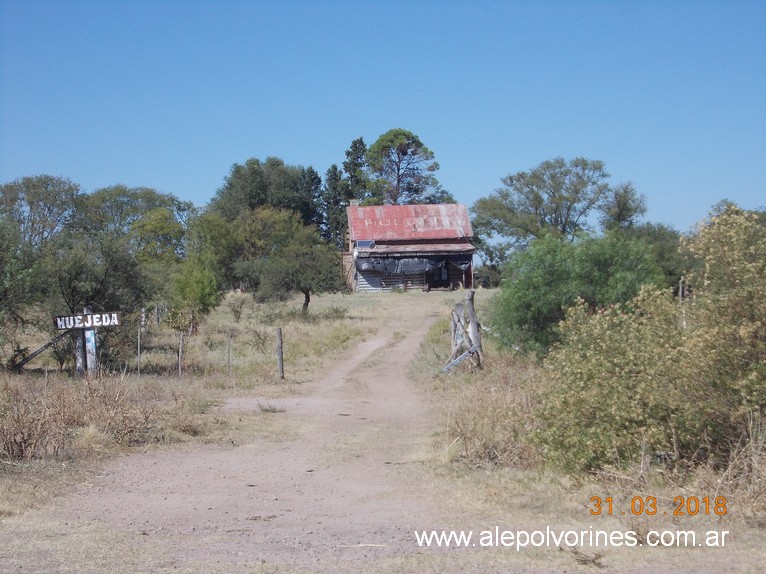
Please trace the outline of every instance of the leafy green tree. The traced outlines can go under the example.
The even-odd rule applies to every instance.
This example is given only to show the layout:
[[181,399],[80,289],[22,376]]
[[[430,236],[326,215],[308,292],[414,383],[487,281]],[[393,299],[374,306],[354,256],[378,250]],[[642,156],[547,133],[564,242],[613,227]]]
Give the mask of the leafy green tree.
[[684,334],[678,311],[668,292],[649,289],[627,304],[612,306],[595,313],[583,302],[569,309],[561,328],[561,344],[553,349],[544,362],[543,387],[535,415],[538,420],[538,436],[550,465],[576,473],[604,468],[640,465],[655,452],[683,453],[691,458],[702,437],[716,430],[709,425],[710,419],[702,416],[706,405],[716,404],[717,397],[694,385],[683,350]]
[[58,296],[50,302],[58,309],[62,303],[69,312],[78,313],[87,305],[92,305],[95,311],[118,311],[129,313],[137,311],[150,295],[147,290],[148,281],[126,238],[107,234],[81,233],[77,230],[69,230],[60,236],[47,266],[49,275],[57,288]]
[[575,283],[574,256],[575,248],[573,244],[560,242],[557,237],[544,237],[532,243],[528,250],[515,254],[506,267],[501,284],[501,290],[492,302],[491,319],[493,330],[506,346],[527,349],[542,353],[557,339],[553,328],[564,316],[565,306],[575,301],[580,287]]
[[208,206],[208,210],[219,214],[228,222],[234,221],[244,210],[253,210],[268,203],[268,184],[265,172],[264,166],[258,158],[250,158],[243,164],[234,164],[225,180],[224,185],[218,190]]
[[593,309],[628,301],[637,295],[642,286],[651,285],[660,288],[665,287],[663,274],[650,247],[643,241],[627,238],[615,233],[608,233],[600,237],[588,237],[575,244],[575,275],[579,288],[578,297],[582,299]]
[[671,227],[663,224],[649,223],[643,223],[623,229],[627,236],[645,242],[653,251],[655,259],[662,270],[665,277],[664,286],[677,288],[681,277],[695,265],[689,252],[681,247],[681,234]]
[[[322,226],[324,222],[324,217],[320,207],[323,186],[321,177],[312,166],[305,168],[300,167],[300,176],[297,196],[295,201],[300,207],[298,211],[304,224],[309,225]],[[294,209],[289,202],[285,205],[281,205],[274,203],[272,205],[279,208]]]
[[501,285],[501,291],[495,300],[492,312],[492,323],[496,331],[506,345],[532,351],[542,355],[560,338],[556,326],[565,317],[566,309],[581,299],[593,310],[629,300],[636,295],[643,284],[663,285],[663,277],[650,248],[645,243],[616,234],[608,234],[603,237],[588,237],[574,243],[561,241],[558,235],[552,234],[533,241],[527,250],[514,254],[507,266]]
[[625,229],[631,228],[637,225],[638,219],[646,213],[646,197],[638,194],[631,183],[624,183],[610,188],[599,206],[601,213],[600,224],[602,229],[606,230]]
[[5,288],[2,294],[0,306],[5,308],[5,326],[10,334],[17,326],[28,321],[32,315],[28,313],[30,304],[46,300],[50,294],[51,283],[45,269],[45,262],[73,215],[75,206],[81,195],[79,186],[64,178],[41,175],[30,177],[24,177],[0,186],[0,219],[5,230],[2,234],[3,268]]
[[236,221],[233,227],[237,236],[241,242],[240,247],[240,253],[234,264],[234,276],[252,289],[258,289],[260,285],[264,266],[267,260],[295,238],[303,235],[313,228],[304,226],[300,216],[294,211],[264,207],[256,210],[243,212]]
[[214,271],[212,258],[207,257],[203,254],[195,253],[185,259],[178,272],[173,283],[173,291],[171,303],[173,309],[171,320],[179,330],[195,331],[202,317],[206,315],[220,302],[221,296],[217,283],[216,275]]
[[372,201],[386,204],[419,203],[431,192],[438,189],[438,182],[433,174],[440,167],[434,159],[434,153],[422,143],[418,136],[407,130],[395,128],[381,135],[375,143],[368,150],[366,159],[371,173],[376,178],[372,183]]
[[186,230],[182,222],[177,219],[172,210],[164,207],[156,207],[145,213],[143,217],[137,220],[131,225],[129,233],[135,244],[137,258],[143,262],[174,263],[178,262],[184,254],[183,242]]
[[31,259],[39,256],[43,247],[63,229],[72,213],[75,201],[81,194],[79,186],[67,179],[48,175],[25,177],[0,186],[0,213],[17,225],[20,231],[19,244],[27,263],[31,263]]
[[152,281],[147,277],[145,268],[136,257],[127,238],[116,234],[76,229],[66,229],[60,234],[45,261],[45,269],[51,285],[50,292],[44,303],[47,318],[39,327],[50,329],[50,317],[64,312],[81,313],[85,306],[90,306],[94,312],[117,311],[122,312],[122,326],[117,329],[98,329],[98,347],[101,361],[106,364],[112,361],[120,361],[131,355],[135,347],[135,327],[141,307],[150,299]]
[[[150,241],[147,228],[142,222],[151,212],[165,220],[166,224],[159,229],[161,235],[151,240],[156,243],[160,243],[163,235],[167,235],[167,244],[160,247],[167,252],[178,248],[178,242],[175,233],[167,233],[167,226],[186,228],[187,220],[194,215],[194,206],[189,202],[182,201],[170,194],[164,194],[150,188],[140,187],[132,188],[122,185],[116,185],[97,190],[91,194],[83,195],[78,198],[72,218],[72,224],[81,229],[87,229],[93,232],[106,233],[127,237],[132,249],[137,253],[141,245]],[[168,212],[160,216],[157,210],[164,210]],[[144,233],[135,233],[139,229]]]
[[102,246],[114,253],[125,251],[120,257],[129,258],[145,283],[141,291],[146,301],[166,298],[169,294],[167,277],[180,262],[184,254],[184,238],[189,219],[194,216],[195,211],[192,203],[179,200],[175,196],[144,187],[130,188],[123,185],[116,185],[97,190],[92,193],[78,196],[68,227],[68,234],[88,244],[92,243],[97,252]]
[[26,305],[33,301],[33,292],[31,282],[31,270],[25,268],[20,249],[21,241],[19,229],[15,222],[4,214],[0,214],[0,349],[15,338],[16,329],[23,321],[23,312]]
[[298,212],[305,224],[318,224],[320,212],[318,208],[319,196],[321,192],[321,179],[313,168],[287,165],[280,158],[270,157],[263,162],[255,158],[248,159],[244,165],[234,164],[229,175],[209,205],[209,209],[222,215],[225,220],[230,222],[236,220],[244,211],[253,210],[267,206],[279,209],[288,209]]
[[209,259],[212,269],[216,275],[217,285],[220,290],[235,288],[239,280],[236,275],[234,268],[237,260],[242,256],[244,239],[236,222],[227,222],[222,215],[216,211],[208,210],[190,220],[188,229],[184,242],[184,250],[187,257],[202,254]]
[[561,238],[573,241],[581,231],[589,230],[588,215],[608,197],[610,188],[607,182],[609,175],[605,170],[603,162],[579,157],[568,161],[559,157],[552,160],[545,161],[529,172],[519,172],[502,179],[503,187],[498,189],[487,197],[477,200],[471,208],[475,233],[491,242],[495,237],[506,242],[506,247],[524,246],[534,238],[539,238],[546,234],[555,233]]
[[265,261],[261,282],[261,292],[270,297],[280,297],[286,293],[295,292],[301,293],[304,297],[302,308],[304,314],[308,312],[311,295],[326,292],[336,292],[345,288],[341,270],[341,256],[331,244],[323,243],[316,232],[309,228],[304,228],[304,232],[293,238]]

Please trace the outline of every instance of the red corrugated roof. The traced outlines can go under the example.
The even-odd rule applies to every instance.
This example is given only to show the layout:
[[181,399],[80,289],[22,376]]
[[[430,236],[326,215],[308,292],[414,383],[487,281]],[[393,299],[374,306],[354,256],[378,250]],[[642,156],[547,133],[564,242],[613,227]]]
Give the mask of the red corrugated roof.
[[351,206],[347,208],[350,235],[352,240],[373,240],[377,241],[390,240],[469,239],[473,237],[470,221],[466,207],[458,204],[429,204],[427,205],[408,205],[374,206],[367,207]]

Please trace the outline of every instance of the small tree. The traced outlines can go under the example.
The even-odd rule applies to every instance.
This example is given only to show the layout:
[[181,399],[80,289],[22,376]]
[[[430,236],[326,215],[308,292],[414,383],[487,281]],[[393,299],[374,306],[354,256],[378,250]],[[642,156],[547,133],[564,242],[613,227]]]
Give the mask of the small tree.
[[203,253],[190,256],[184,261],[174,282],[173,297],[173,313],[171,313],[171,322],[177,330],[188,330],[191,334],[195,331],[200,320],[204,316],[220,302],[220,293],[217,287],[216,275],[212,269],[211,257]]
[[302,310],[307,313],[312,293],[336,292],[344,288],[340,253],[331,245],[323,242],[313,227],[303,227],[296,230],[290,241],[281,246],[276,252],[266,258],[261,269],[261,293],[269,297],[278,297],[290,292],[298,292],[304,295]]
[[581,232],[589,230],[589,215],[599,208],[604,214],[604,222],[608,225],[622,226],[634,220],[643,208],[643,203],[629,184],[610,189],[608,182],[609,177],[603,162],[580,157],[568,161],[560,157],[543,162],[529,172],[517,172],[502,179],[503,186],[488,196],[477,200],[471,208],[474,230],[477,235],[490,239],[498,237],[507,242],[507,246],[525,246],[533,239],[554,233],[564,240],[574,241]]
[[713,429],[700,415],[706,404],[716,404],[713,396],[704,397],[705,391],[695,387],[682,351],[684,335],[678,315],[678,307],[667,293],[650,289],[626,305],[617,305],[595,313],[582,301],[569,310],[561,328],[561,344],[552,350],[545,362],[542,397],[536,415],[539,422],[538,435],[549,463],[570,472],[588,471],[612,465],[618,467],[640,462],[643,453],[672,452],[692,456],[702,437]]

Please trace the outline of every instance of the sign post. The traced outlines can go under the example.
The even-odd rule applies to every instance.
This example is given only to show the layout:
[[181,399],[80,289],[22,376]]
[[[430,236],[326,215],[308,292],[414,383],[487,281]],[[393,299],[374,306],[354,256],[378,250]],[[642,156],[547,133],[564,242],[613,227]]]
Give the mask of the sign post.
[[[96,335],[95,328],[90,327],[83,330],[85,340],[86,362],[88,374],[91,376],[96,376],[98,372],[98,366],[96,342]],[[89,305],[84,308],[84,315],[92,317],[92,309]],[[94,323],[91,319],[90,324]]]
[[81,329],[72,330],[72,335],[74,340],[75,354],[75,361],[76,371],[78,375],[83,376],[85,372],[85,359],[83,333]]
[[121,317],[119,312],[93,313],[91,307],[86,306],[83,314],[63,316],[56,316],[53,321],[58,330],[73,330],[73,335],[75,339],[76,367],[78,374],[83,375],[87,366],[88,375],[97,376],[98,370],[96,335],[96,327],[119,326]]

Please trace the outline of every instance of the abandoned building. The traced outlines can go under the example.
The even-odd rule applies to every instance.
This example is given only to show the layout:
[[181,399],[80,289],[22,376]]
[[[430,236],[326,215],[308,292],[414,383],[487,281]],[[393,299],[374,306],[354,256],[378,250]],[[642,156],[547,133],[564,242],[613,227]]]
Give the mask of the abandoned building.
[[475,251],[471,243],[473,234],[466,206],[454,204],[424,204],[420,205],[359,206],[354,204],[347,208],[348,222],[348,252],[344,257],[344,269],[349,287],[354,291],[427,290],[436,289],[473,288],[472,257]]

